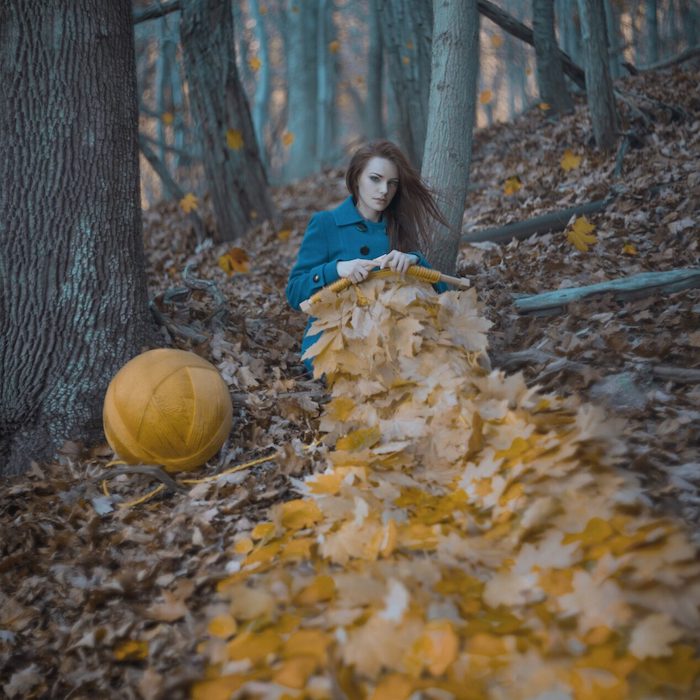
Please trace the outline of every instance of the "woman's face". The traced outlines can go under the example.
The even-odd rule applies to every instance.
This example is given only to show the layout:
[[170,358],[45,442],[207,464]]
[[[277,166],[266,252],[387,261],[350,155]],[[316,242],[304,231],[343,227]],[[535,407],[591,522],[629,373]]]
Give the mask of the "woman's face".
[[396,193],[399,183],[397,166],[390,160],[379,157],[372,157],[368,162],[358,178],[358,195],[357,208],[359,213],[366,219],[372,221],[378,221],[382,212],[386,209]]

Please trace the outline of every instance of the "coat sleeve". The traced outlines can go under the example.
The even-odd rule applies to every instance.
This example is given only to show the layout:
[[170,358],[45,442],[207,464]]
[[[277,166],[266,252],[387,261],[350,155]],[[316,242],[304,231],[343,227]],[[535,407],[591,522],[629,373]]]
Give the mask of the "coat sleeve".
[[286,289],[287,300],[292,308],[299,309],[301,303],[325,286],[337,280],[338,276],[336,267],[337,259],[330,259],[328,228],[332,224],[330,212],[319,212],[311,217],[302,241],[296,262],[290,274]]
[[[411,251],[411,254],[416,255],[418,259],[417,265],[430,269],[432,269],[431,265],[424,256],[423,254],[418,251]],[[444,292],[448,291],[448,285],[444,282],[438,282],[433,284],[433,288],[440,294]]]

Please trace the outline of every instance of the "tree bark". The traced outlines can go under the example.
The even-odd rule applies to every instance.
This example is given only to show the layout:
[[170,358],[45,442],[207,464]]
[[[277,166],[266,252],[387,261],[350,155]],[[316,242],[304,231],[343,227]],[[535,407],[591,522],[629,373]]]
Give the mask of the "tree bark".
[[318,6],[316,0],[291,0],[286,14],[287,22],[287,56],[288,116],[287,129],[294,139],[289,148],[288,159],[285,165],[285,179],[289,181],[299,179],[313,174],[318,169],[318,146],[317,142],[318,128],[318,74],[317,70],[318,56],[317,45],[318,19]]
[[183,55],[189,91],[190,107],[200,141],[205,173],[217,224],[217,235],[220,240],[235,240],[244,235],[252,225],[274,217],[274,210],[264,169],[262,165],[247,100],[236,68],[233,17],[229,0],[193,0],[183,6],[180,26]]
[[568,113],[572,111],[573,104],[566,85],[556,38],[555,31],[554,0],[533,0],[533,35],[536,58],[538,87],[541,100],[549,105],[552,112],[559,113]]
[[383,114],[383,77],[384,73],[383,58],[383,47],[379,17],[378,0],[370,0],[368,11],[369,41],[367,87],[367,96],[365,116],[367,137],[371,140],[383,138],[385,133]]
[[658,15],[657,0],[645,0],[645,9],[646,41],[647,51],[646,62],[652,64],[659,61],[659,44]]
[[432,0],[379,0],[379,10],[383,42],[387,59],[389,78],[393,86],[397,110],[398,141],[414,165],[420,167],[423,157],[428,118],[428,103],[430,87],[431,47],[433,24],[433,13]]
[[320,167],[328,167],[334,159],[334,151],[336,128],[336,87],[338,80],[338,62],[336,52],[333,47],[336,39],[336,33],[333,21],[333,13],[335,9],[335,0],[318,0],[318,130],[317,141],[318,159]]
[[436,225],[426,249],[426,256],[435,268],[448,274],[454,274],[460,239],[470,167],[472,137],[475,117],[477,84],[479,69],[479,17],[475,0],[435,0],[428,130],[423,161],[422,176],[437,193],[449,227]]
[[271,91],[271,79],[270,58],[267,33],[259,0],[250,0],[249,4],[251,15],[255,22],[255,34],[259,45],[258,54],[261,64],[260,68],[257,72],[257,79],[253,110],[253,122],[261,158],[264,165],[269,164],[265,138],[265,126],[268,120]]
[[587,100],[590,113],[594,137],[597,147],[604,151],[610,151],[615,145],[617,138],[617,129],[618,119],[609,67],[608,48],[605,14],[603,0],[578,0],[582,22],[582,32],[584,48]]
[[2,324],[0,352],[0,473],[18,473],[33,460],[48,458],[65,439],[89,442],[102,438],[101,409],[105,390],[114,373],[149,342],[153,328],[148,310],[139,189],[138,126],[132,9],[130,0],[63,2],[56,0],[8,0],[0,5],[0,66],[3,94],[0,104],[0,313]]

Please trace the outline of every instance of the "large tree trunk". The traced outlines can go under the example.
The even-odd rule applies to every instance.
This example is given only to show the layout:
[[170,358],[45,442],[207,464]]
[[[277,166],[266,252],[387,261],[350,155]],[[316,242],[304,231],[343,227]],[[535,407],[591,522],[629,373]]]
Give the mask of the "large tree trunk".
[[585,60],[585,78],[588,104],[596,146],[605,151],[611,150],[616,143],[618,120],[609,65],[605,12],[602,0],[579,0]]
[[268,37],[260,6],[260,0],[250,0],[249,5],[251,16],[255,22],[255,35],[258,41],[258,54],[261,64],[257,74],[257,78],[253,110],[253,122],[261,158],[264,165],[269,163],[266,146],[265,129],[269,116],[269,106],[271,94],[271,78],[270,57],[268,45]]
[[424,150],[428,117],[428,102],[430,86],[431,50],[433,19],[432,0],[379,0],[379,12],[382,29],[382,38],[387,58],[389,75],[396,100],[398,133],[398,141],[416,167],[420,167]]
[[383,47],[379,17],[378,0],[370,0],[368,10],[368,27],[369,41],[367,75],[367,95],[365,117],[367,138],[372,139],[383,138],[385,133],[383,114],[383,79],[384,75],[383,56]]
[[145,346],[151,329],[148,310],[139,193],[136,84],[131,1],[127,0],[67,2],[56,0],[5,0],[0,6],[0,80],[4,89],[0,107],[0,360],[0,473],[17,473],[33,459],[48,458],[65,439],[91,441],[101,437],[101,406],[108,383],[119,368]]
[[338,80],[338,67],[336,33],[333,17],[335,6],[334,0],[318,0],[318,124],[317,147],[319,166],[324,167],[330,166],[336,156],[335,152],[336,120],[336,87]]
[[572,100],[567,90],[555,33],[554,0],[533,0],[533,36],[536,55],[537,77],[540,99],[549,105],[553,112],[562,113],[571,112],[573,108]]
[[318,164],[317,136],[318,132],[318,73],[317,69],[318,55],[317,47],[318,17],[318,3],[314,0],[291,0],[286,13],[287,24],[286,28],[287,42],[288,131],[293,137],[285,170],[285,179],[289,181],[305,177],[317,171]]
[[645,12],[646,44],[647,48],[646,61],[649,65],[658,62],[659,58],[659,40],[657,0],[646,0],[645,5]]
[[468,183],[476,102],[476,92],[479,67],[479,17],[475,0],[435,0],[434,10],[435,14],[433,39],[428,128],[422,172],[423,177],[439,195],[439,201],[449,227],[436,226],[426,249],[426,256],[434,267],[448,274],[454,273],[458,251]]
[[233,16],[229,0],[192,0],[183,4],[180,29],[185,69],[189,90],[190,106],[200,140],[205,173],[217,224],[217,233],[220,240],[234,240],[244,235],[252,225],[273,217],[274,211],[266,176],[260,157],[248,104],[236,67]]

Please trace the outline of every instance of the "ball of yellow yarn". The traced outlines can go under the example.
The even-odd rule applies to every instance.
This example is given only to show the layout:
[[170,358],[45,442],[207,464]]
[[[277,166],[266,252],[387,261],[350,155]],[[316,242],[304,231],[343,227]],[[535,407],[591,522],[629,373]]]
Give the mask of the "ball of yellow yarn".
[[168,471],[190,470],[202,465],[220,449],[232,427],[232,405],[228,388],[214,366],[194,353],[172,349],[154,349],[138,355],[123,366],[110,382],[104,401],[103,422],[105,435],[114,452],[127,463],[160,464]]

